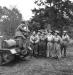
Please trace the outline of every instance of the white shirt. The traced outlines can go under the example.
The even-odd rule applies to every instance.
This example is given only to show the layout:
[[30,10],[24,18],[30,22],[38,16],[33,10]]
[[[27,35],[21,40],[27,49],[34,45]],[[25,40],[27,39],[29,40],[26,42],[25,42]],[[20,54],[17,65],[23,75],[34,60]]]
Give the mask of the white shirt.
[[65,41],[70,39],[68,35],[66,34],[67,35],[62,35],[62,40],[64,40]]
[[54,41],[59,42],[57,41],[61,41],[61,37],[58,35],[56,36],[54,36]]
[[39,36],[38,35],[32,36],[34,35],[30,36],[30,42],[34,43],[38,43],[39,41]]
[[50,41],[54,40],[53,39],[53,35],[52,34],[48,34],[47,36],[47,40]]

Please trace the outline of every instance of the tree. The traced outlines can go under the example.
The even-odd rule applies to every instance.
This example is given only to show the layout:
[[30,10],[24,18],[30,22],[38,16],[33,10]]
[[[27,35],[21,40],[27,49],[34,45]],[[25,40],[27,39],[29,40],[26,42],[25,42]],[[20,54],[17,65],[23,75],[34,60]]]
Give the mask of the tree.
[[17,27],[20,23],[22,19],[22,15],[21,14],[18,10],[17,8],[9,9],[5,7],[1,8],[0,6],[0,31],[6,35],[9,36],[13,36],[15,33],[15,31]]
[[45,24],[48,24],[46,25],[50,24],[52,29],[57,29],[62,31],[63,29],[67,28],[71,25],[73,24],[73,3],[71,1],[67,0],[36,0],[35,3],[36,4],[40,7],[44,6],[43,11],[42,8],[36,9],[37,8],[33,9],[32,13],[33,11],[34,15],[32,21],[36,21],[36,22],[40,23],[40,28],[43,28],[41,27],[45,28]]

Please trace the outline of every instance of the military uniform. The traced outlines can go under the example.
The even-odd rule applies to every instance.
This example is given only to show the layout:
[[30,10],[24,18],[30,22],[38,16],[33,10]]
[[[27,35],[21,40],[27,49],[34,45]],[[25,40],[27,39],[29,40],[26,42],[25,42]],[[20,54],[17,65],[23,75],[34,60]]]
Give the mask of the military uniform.
[[40,36],[39,47],[38,51],[39,55],[44,56],[46,56],[46,47],[47,49],[46,45],[47,47],[46,43],[47,45],[46,41],[46,37],[44,33],[43,32]]
[[33,55],[38,55],[38,49],[39,37],[36,33],[35,35],[31,35],[30,38],[31,46],[33,50]]
[[46,50],[47,57],[53,56],[53,35],[50,33],[48,33],[47,38],[47,52]]
[[54,56],[59,58],[60,56],[61,58],[61,53],[60,46],[61,38],[58,34],[59,33],[58,31],[54,32],[57,33],[57,35],[54,35]]
[[[65,56],[66,56],[66,52],[69,41],[70,38],[69,37],[67,33],[65,32],[67,31],[62,32],[66,34],[64,35],[63,33],[62,38],[61,51],[61,55]],[[64,51],[64,55],[63,54]]]
[[15,34],[15,39],[18,40],[18,43],[17,43],[20,49],[21,48],[23,47],[23,44],[26,40],[27,36],[27,32],[29,32],[28,27],[27,28],[24,24],[20,24],[17,28]]

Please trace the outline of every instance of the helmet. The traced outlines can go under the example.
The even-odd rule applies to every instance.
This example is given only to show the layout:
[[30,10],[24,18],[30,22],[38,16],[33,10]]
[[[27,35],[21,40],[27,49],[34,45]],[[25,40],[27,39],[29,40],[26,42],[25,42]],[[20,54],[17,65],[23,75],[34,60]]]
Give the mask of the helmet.
[[67,31],[63,31],[63,33],[67,33]]
[[56,29],[55,33],[59,33],[58,29],[57,31]]

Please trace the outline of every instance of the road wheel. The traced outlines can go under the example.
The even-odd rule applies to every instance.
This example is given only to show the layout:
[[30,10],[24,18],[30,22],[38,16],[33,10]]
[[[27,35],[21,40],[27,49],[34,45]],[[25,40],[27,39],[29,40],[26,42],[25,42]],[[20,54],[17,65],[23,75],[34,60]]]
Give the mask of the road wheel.
[[24,61],[25,60],[25,56],[21,55],[19,56],[20,58],[20,60]]
[[3,53],[2,57],[3,55],[3,64],[6,64],[10,62],[14,59],[14,55],[9,54],[11,53],[5,52],[7,53]]
[[25,60],[27,59],[25,58],[29,56],[29,52],[27,51],[25,52],[24,52],[20,55],[20,59],[24,61]]

